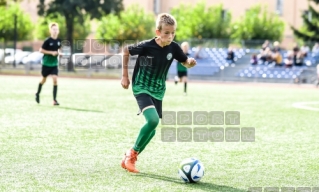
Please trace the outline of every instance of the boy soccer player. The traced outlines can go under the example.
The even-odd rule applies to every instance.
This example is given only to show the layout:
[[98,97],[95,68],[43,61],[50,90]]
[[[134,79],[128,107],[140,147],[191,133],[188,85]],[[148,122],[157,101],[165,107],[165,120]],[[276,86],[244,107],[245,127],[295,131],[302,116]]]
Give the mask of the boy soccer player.
[[57,91],[57,87],[58,65],[58,54],[59,54],[58,50],[60,49],[61,45],[61,41],[58,37],[59,32],[59,28],[57,23],[51,23],[49,26],[51,37],[47,38],[40,49],[40,52],[44,54],[43,58],[42,59],[42,69],[41,73],[42,75],[42,79],[38,86],[38,90],[36,94],[35,95],[35,99],[37,103],[40,103],[40,94],[42,86],[46,81],[47,76],[52,75],[54,87],[53,85],[53,105],[59,105],[58,101],[56,99]]
[[156,35],[157,37],[147,40],[141,42],[136,45],[130,45],[124,48],[123,53],[123,58],[122,77],[121,84],[124,89],[128,89],[130,83],[128,75],[128,67],[129,55],[138,55],[132,78],[132,89],[140,110],[139,114],[142,113],[147,121],[141,129],[133,147],[126,152],[121,162],[122,168],[126,169],[130,172],[138,173],[139,172],[135,167],[135,162],[137,161],[137,157],[145,148],[155,134],[155,129],[159,123],[159,119],[162,118],[162,101],[165,93],[166,87],[165,83],[169,67],[174,59],[182,63],[185,67],[189,68],[196,65],[195,59],[187,57],[177,43],[173,41],[175,34],[177,23],[173,16],[166,13],[158,15],[156,22]]
[[[175,84],[177,84],[179,79],[180,82],[184,82],[184,93],[186,96],[187,92],[187,69],[181,62],[177,62],[177,77],[175,77]],[[189,44],[187,42],[183,42],[181,45],[181,47],[183,51],[185,54],[185,55],[189,56],[188,49],[189,51]]]

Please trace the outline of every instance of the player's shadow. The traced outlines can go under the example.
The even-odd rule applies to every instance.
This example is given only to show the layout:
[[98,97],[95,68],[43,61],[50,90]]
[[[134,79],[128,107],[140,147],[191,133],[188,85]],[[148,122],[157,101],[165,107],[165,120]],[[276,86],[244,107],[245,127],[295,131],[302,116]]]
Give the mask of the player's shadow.
[[[72,110],[76,111],[89,112],[104,113],[104,111],[95,110],[85,109],[78,108],[68,107],[59,106],[55,106],[53,107],[59,109]],[[45,106],[41,105],[40,106],[44,107],[48,107],[50,106]],[[49,107],[52,108],[52,106]]]
[[186,183],[186,184],[180,179],[176,177],[176,178],[150,173],[141,172],[137,174],[134,174],[134,176],[141,177],[146,177],[154,179],[161,180],[169,182],[175,182],[173,183],[183,184],[188,187],[194,189],[198,189],[206,191],[210,191],[229,192],[247,192],[247,190],[234,188],[229,186],[219,185],[216,184],[203,182],[201,181],[197,183]]
[[83,109],[78,108],[64,107],[59,106],[56,108],[59,108],[69,110],[81,111],[86,112],[92,112],[101,113],[105,113],[102,111],[97,110]]

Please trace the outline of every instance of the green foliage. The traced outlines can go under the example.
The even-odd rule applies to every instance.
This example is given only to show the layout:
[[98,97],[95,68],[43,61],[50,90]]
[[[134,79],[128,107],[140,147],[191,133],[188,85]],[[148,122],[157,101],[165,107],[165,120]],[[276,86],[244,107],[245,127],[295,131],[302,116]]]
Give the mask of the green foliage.
[[[299,29],[294,28],[296,27],[291,26],[291,28],[293,31],[298,40],[306,42],[307,41],[318,42],[319,40],[319,12],[315,10],[312,6],[309,5],[309,9],[304,13],[302,14],[303,24]],[[314,1],[317,5],[319,2],[319,1],[311,0]],[[310,18],[308,15],[309,13],[311,16]]]
[[7,6],[9,4],[13,2],[20,2],[23,0],[0,0],[0,6]]
[[123,10],[123,7],[122,0],[89,0],[91,1],[83,0],[55,0],[51,1],[47,4],[45,4],[45,0],[39,0],[38,10],[38,14],[41,16],[49,15],[53,14],[60,13],[68,17],[83,16],[87,14],[91,15],[92,20],[94,18],[99,18],[107,14],[113,13],[111,12],[117,13],[122,10]]
[[0,0],[0,6],[6,6],[7,4],[7,0]]
[[195,5],[195,6],[191,5],[187,5],[183,4],[178,7],[172,9],[171,13],[176,19],[178,24],[176,34],[176,39],[181,40],[192,38],[202,39],[203,38],[228,38],[229,36],[228,28],[229,28],[231,21],[231,15],[229,12],[225,13],[223,19],[223,5],[219,5],[208,7],[202,2]]
[[32,34],[33,25],[29,15],[24,13],[20,8],[21,7],[17,4],[11,3],[8,7],[2,6],[0,6],[0,11],[1,15],[0,20],[0,39],[4,39],[6,41],[14,40],[14,15],[18,16],[17,17],[17,34],[18,40],[25,40],[32,39],[33,32]]
[[276,40],[280,41],[282,39],[285,26],[285,23],[274,13],[270,13],[267,9],[267,7],[263,7],[263,9],[261,5],[257,5],[252,7],[248,10],[244,16],[240,17],[240,19],[232,24],[232,30],[231,28],[232,33],[231,37],[235,39],[248,40],[260,40],[265,39],[272,40]]
[[[60,14],[55,14],[57,15],[51,15],[47,17],[44,17],[40,18],[36,27],[36,37],[39,39],[45,39],[45,38],[50,36],[49,29],[49,25],[51,22],[55,22],[59,24],[60,35],[59,33],[60,38],[65,38],[67,31],[66,25],[65,18],[64,16]],[[73,38],[78,39],[84,39],[89,35],[91,27],[90,20],[89,16],[86,16],[84,22],[82,23],[78,21],[77,22],[78,18],[75,18],[73,36]]]
[[155,35],[155,18],[153,14],[149,14],[145,12],[143,8],[142,8],[137,5],[132,5],[125,10],[121,12],[118,16],[114,14],[110,14],[101,18],[96,34],[96,38],[101,39],[106,39],[127,40],[139,40],[151,38]]

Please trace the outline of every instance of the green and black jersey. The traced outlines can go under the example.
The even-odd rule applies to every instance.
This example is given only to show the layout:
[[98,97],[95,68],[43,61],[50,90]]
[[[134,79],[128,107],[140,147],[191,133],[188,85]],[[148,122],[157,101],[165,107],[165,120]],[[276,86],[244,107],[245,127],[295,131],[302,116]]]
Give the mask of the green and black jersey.
[[[180,72],[187,72],[187,68],[182,65],[182,62],[179,62],[178,60],[177,65],[177,71]],[[187,56],[190,56],[188,55],[190,54],[186,53]]]
[[164,96],[166,88],[165,81],[166,83],[167,74],[173,60],[175,59],[180,62],[184,62],[187,60],[187,56],[183,52],[179,45],[175,42],[172,42],[170,45],[162,47],[157,44],[154,37],[153,39],[143,41],[139,43],[128,47],[130,55],[138,55],[132,78],[132,84],[133,94],[137,95],[141,93],[146,93],[158,100],[162,100]]
[[[44,42],[42,46],[42,49],[50,51],[58,51],[58,50],[61,46],[61,40],[59,39],[53,39],[52,37],[48,37]],[[50,67],[53,67],[58,65],[58,56],[48,55],[50,54],[44,54],[42,60],[42,65]]]

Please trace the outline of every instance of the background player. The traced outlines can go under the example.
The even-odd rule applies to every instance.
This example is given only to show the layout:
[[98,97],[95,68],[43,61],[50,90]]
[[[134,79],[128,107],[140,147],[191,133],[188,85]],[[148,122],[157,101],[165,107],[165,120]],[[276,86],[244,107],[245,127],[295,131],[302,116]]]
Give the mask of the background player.
[[54,87],[53,85],[53,105],[59,105],[58,101],[56,100],[57,92],[57,87],[58,65],[58,58],[59,50],[61,46],[61,41],[58,37],[59,31],[59,27],[57,23],[50,23],[49,28],[51,36],[45,40],[41,48],[40,47],[40,52],[44,54],[43,58],[42,59],[42,69],[41,73],[42,75],[42,79],[38,86],[38,90],[36,94],[35,95],[35,99],[37,103],[40,103],[40,94],[42,87],[42,86],[46,81],[47,76],[52,75]]
[[[177,62],[177,76],[175,78],[175,84],[177,84],[179,80],[179,82],[184,82],[184,93],[186,96],[187,92],[187,69],[181,62]],[[189,46],[188,42],[183,42],[181,45],[181,47],[184,53],[188,56],[190,55],[189,52]]]

